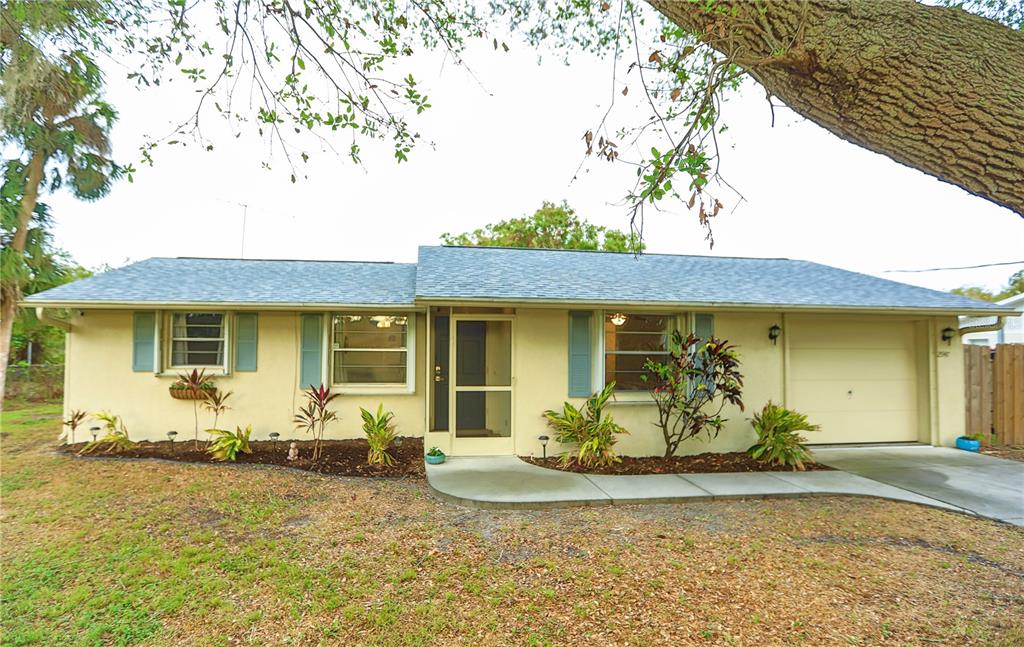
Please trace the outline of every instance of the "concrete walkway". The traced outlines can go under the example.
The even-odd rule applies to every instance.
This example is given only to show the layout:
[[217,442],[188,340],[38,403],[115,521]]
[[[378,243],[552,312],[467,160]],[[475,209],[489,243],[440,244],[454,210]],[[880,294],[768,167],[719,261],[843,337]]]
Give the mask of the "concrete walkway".
[[962,507],[858,475],[840,471],[646,475],[637,476],[586,475],[543,468],[525,462],[514,456],[452,457],[440,466],[426,465],[427,482],[437,495],[448,501],[471,507],[521,509],[642,503],[668,503],[719,499],[837,495],[869,496],[908,502],[961,512],[971,512]]
[[815,448],[814,453],[817,460],[833,467],[967,510],[978,515],[1024,526],[1024,463],[950,448],[923,446]]

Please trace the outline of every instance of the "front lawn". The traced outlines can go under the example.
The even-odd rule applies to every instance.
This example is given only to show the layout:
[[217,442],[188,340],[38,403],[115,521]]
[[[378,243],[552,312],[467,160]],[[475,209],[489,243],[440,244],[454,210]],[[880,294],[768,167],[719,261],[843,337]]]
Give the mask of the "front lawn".
[[4,412],[0,486],[2,501],[2,644],[103,644],[216,645],[257,644],[493,645],[596,644],[845,644],[1020,644],[1024,639],[1024,537],[1022,529],[907,504],[841,497],[518,512],[473,511],[434,501],[422,481],[343,478],[269,467],[81,459],[52,451],[59,424],[59,407],[37,405]]

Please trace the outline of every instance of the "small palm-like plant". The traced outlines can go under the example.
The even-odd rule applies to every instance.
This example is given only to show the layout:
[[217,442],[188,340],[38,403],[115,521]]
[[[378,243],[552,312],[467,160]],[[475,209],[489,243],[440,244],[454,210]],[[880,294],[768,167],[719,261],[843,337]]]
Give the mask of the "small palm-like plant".
[[237,427],[235,432],[217,429],[208,429],[207,431],[213,439],[206,451],[216,460],[223,461],[236,461],[238,453],[251,453],[251,448],[249,442],[252,431],[251,424],[244,429]]
[[86,454],[91,453],[102,446],[107,445],[105,453],[119,453],[134,448],[136,444],[130,440],[127,427],[119,417],[109,412],[100,412],[94,417],[105,424],[106,433],[103,437],[88,443],[83,447],[79,454]]
[[68,440],[69,444],[75,444],[75,431],[89,415],[87,412],[80,410],[74,410],[70,412],[68,419],[62,422],[63,426],[67,427]]
[[219,417],[230,408],[226,403],[232,394],[232,392],[223,392],[214,390],[206,392],[202,405],[204,408],[214,414],[213,429],[218,430],[218,425]]
[[361,416],[363,421],[362,428],[367,437],[369,447],[367,462],[372,465],[394,465],[394,457],[387,451],[396,437],[396,428],[392,421],[394,416],[392,412],[384,411],[382,402],[378,407],[376,414],[360,407]]
[[621,460],[615,453],[613,448],[617,441],[616,435],[629,433],[614,421],[612,417],[603,415],[603,409],[613,392],[616,384],[613,380],[603,390],[590,396],[582,410],[578,409],[568,402],[563,403],[563,411],[548,410],[544,413],[548,426],[554,430],[556,442],[567,444],[577,444],[578,448],[575,456],[568,452],[562,454],[563,463],[568,464],[576,460],[585,466],[608,466]]
[[312,456],[313,461],[319,460],[322,453],[322,440],[327,424],[339,419],[336,412],[329,410],[328,406],[339,394],[333,393],[322,384],[318,387],[311,385],[304,393],[307,402],[305,406],[300,407],[293,419],[297,429],[303,429],[314,436],[314,446]]
[[[196,394],[198,394],[212,387],[212,382],[205,376],[205,369],[199,370],[194,369],[189,373],[180,373],[177,379],[171,388],[177,388],[191,391]],[[198,412],[199,400],[193,398],[194,420],[195,427],[194,446],[198,451],[198,434],[199,430],[198,417]]]
[[805,445],[807,439],[798,433],[802,431],[818,431],[821,427],[810,423],[806,415],[785,408],[768,401],[760,413],[755,413],[751,422],[758,436],[758,441],[747,450],[752,458],[775,465],[788,466],[801,471],[805,469],[805,464],[811,460],[811,453]]

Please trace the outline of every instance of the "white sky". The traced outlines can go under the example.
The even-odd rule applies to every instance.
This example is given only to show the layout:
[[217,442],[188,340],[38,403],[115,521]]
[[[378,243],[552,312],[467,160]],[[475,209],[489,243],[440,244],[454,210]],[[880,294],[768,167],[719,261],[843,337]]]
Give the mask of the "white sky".
[[[243,203],[248,204],[245,257],[415,261],[417,245],[438,243],[441,232],[462,232],[502,219],[531,213],[545,200],[566,200],[592,223],[628,229],[625,210],[617,204],[634,178],[632,167],[589,161],[575,183],[571,181],[584,152],[580,136],[600,120],[611,93],[611,63],[578,56],[568,66],[550,56],[538,64],[535,51],[510,40],[511,53],[494,52],[489,45],[474,47],[468,54],[474,77],[433,55],[419,60],[417,74],[434,107],[415,126],[437,147],[414,150],[409,164],[395,165],[388,143],[363,142],[365,170],[329,153],[314,155],[307,166],[309,177],[293,185],[280,152],[273,153],[271,172],[260,168],[268,153],[266,143],[248,131],[235,140],[212,113],[205,119],[217,147],[211,153],[195,147],[158,150],[155,168],[141,167],[133,184],[123,181],[102,201],[84,204],[63,193],[44,197],[56,217],[56,241],[84,266],[117,265],[154,256],[240,256]],[[694,216],[681,205],[646,219],[645,239],[651,252],[802,258],[939,289],[972,283],[997,288],[1021,265],[977,270],[885,275],[883,270],[968,265],[1024,259],[1024,221],[1014,213],[843,141],[785,109],[776,109],[775,128],[761,90],[750,82],[742,96],[728,103],[723,176],[747,198],[731,213],[735,199],[714,223],[716,246],[710,252]],[[164,135],[193,108],[194,90],[182,81],[140,92],[111,69],[108,97],[122,115],[114,132],[115,156],[133,162],[145,134]],[[615,124],[640,124],[648,113],[638,102],[640,83],[620,74]],[[618,95],[623,83],[631,85],[630,103]]]

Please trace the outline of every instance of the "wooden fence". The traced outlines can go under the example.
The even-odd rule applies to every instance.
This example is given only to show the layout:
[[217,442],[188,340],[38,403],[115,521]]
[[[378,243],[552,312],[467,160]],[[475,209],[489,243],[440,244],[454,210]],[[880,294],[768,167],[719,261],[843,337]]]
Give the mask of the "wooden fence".
[[1014,445],[1024,444],[1024,344],[1001,344],[993,351],[986,346],[964,346],[966,413],[966,433],[980,435],[985,443],[990,442],[990,434],[995,434],[994,443]]

